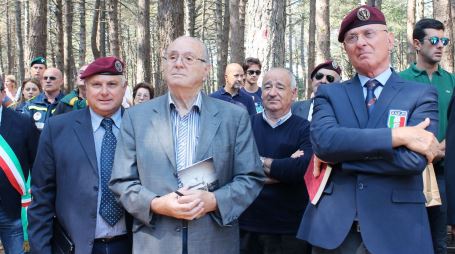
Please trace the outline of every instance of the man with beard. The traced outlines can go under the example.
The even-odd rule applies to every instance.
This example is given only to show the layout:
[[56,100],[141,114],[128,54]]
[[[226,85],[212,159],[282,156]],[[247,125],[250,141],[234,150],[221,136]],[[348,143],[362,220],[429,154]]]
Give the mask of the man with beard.
[[[442,68],[439,63],[441,61],[444,47],[448,45],[450,39],[444,36],[444,25],[440,21],[433,19],[423,19],[416,23],[413,33],[413,43],[417,53],[417,57],[416,62],[411,64],[410,67],[399,74],[404,78],[433,86],[438,90],[438,105],[439,117],[438,136],[440,155],[433,162],[442,200],[442,205],[427,208],[432,236],[433,244],[436,254],[442,253],[446,253],[447,244],[446,241],[447,234],[446,230],[447,218],[447,210],[445,192],[444,168],[445,148],[445,137],[447,126],[447,113],[455,82],[454,76]],[[455,224],[455,218],[450,218],[449,224]]]
[[244,72],[242,66],[236,63],[231,63],[226,66],[225,75],[225,86],[216,91],[209,96],[216,98],[241,106],[247,110],[250,116],[256,114],[256,110],[254,102],[251,97],[241,90],[244,84]]

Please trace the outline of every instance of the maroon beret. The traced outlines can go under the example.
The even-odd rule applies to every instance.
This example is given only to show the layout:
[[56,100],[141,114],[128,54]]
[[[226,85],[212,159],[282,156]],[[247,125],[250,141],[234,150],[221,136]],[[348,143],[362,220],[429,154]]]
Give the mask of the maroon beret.
[[311,79],[313,78],[320,69],[328,69],[334,71],[340,75],[341,75],[341,71],[342,71],[340,67],[336,62],[332,60],[329,60],[325,62],[320,64],[314,68],[310,75]]
[[381,24],[386,25],[386,21],[384,15],[380,10],[375,7],[364,5],[353,10],[347,15],[346,15],[341,24],[338,37],[338,42],[343,42],[345,34],[351,29],[371,24]]
[[88,65],[88,66],[85,70],[80,76],[81,80],[91,76],[100,74],[103,75],[123,75],[124,65],[122,61],[115,57],[100,57],[102,58],[98,58]]

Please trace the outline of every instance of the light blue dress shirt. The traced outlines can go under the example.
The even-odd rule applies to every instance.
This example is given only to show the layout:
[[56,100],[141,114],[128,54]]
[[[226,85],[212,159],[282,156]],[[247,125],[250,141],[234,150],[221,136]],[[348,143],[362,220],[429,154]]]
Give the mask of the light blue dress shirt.
[[367,82],[372,79],[376,79],[378,81],[382,84],[382,86],[378,86],[374,91],[374,93],[377,99],[379,99],[380,94],[382,91],[386,83],[392,74],[392,72],[391,68],[387,68],[384,72],[381,73],[377,76],[373,78],[369,78],[369,77],[358,74],[359,79],[363,90],[364,98],[366,98],[367,94],[367,88],[364,86],[366,82]]
[[[90,107],[91,121],[95,144],[98,172],[99,182],[99,186],[97,206],[97,216],[96,223],[95,238],[109,238],[114,236],[126,234],[127,233],[125,221],[125,215],[112,227],[103,219],[99,213],[100,204],[101,200],[101,178],[100,171],[101,165],[100,161],[101,153],[102,140],[105,132],[104,128],[100,126],[102,121],[105,118],[95,113]],[[110,117],[114,122],[112,129],[114,134],[117,139],[120,131],[121,120],[121,108]]]

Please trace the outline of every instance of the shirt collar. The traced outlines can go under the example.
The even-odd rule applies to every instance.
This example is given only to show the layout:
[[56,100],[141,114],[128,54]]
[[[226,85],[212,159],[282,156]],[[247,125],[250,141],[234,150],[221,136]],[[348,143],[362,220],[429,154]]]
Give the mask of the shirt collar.
[[[202,91],[199,91],[197,95],[196,99],[193,103],[191,109],[196,109],[200,111],[201,109],[201,105],[202,97],[201,95]],[[169,104],[171,108],[175,108],[175,104],[170,94],[170,92],[168,92],[168,96]]]
[[275,124],[271,124],[271,122],[269,121],[267,116],[265,110],[262,112],[262,116],[265,121],[273,128],[275,128],[281,125],[289,119],[292,115],[292,113],[290,109],[289,112],[280,118],[278,120]]
[[[93,111],[92,108],[89,108],[90,112],[92,127],[92,128],[94,132],[98,130],[101,124],[101,122],[104,118],[105,117],[101,116]],[[121,120],[122,117],[121,112],[121,106],[110,118],[113,120],[114,124],[117,128],[120,128]]]
[[[422,70],[418,68],[415,62],[413,63],[412,63],[410,67],[411,67],[411,71],[414,76],[426,75],[427,76],[428,74],[426,70]],[[442,69],[441,65],[439,63],[437,69],[434,73],[438,75],[441,75]]]
[[382,86],[385,86],[386,83],[392,74],[392,72],[391,68],[387,68],[384,72],[381,73],[377,76],[373,78],[368,77],[360,74],[358,74],[359,79],[362,86],[362,88],[365,84],[367,82],[372,79],[375,79],[380,82]]

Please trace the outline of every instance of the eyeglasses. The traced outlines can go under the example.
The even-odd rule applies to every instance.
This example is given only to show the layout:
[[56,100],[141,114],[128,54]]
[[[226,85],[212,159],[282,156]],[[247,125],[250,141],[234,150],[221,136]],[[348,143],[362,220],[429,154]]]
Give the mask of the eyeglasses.
[[431,36],[433,37],[429,37],[428,39],[431,45],[437,45],[440,40],[443,46],[447,46],[449,44],[450,40],[450,39],[446,37],[442,37],[440,38],[436,36]]
[[[367,29],[361,33],[365,39],[373,39],[375,36],[376,38],[377,32],[385,31],[386,32],[388,31],[386,29],[380,30],[371,29]],[[344,42],[348,44],[352,44],[357,43],[357,42],[359,38],[359,34],[353,33],[351,34],[347,34],[344,40]]]
[[256,74],[256,76],[259,76],[261,74],[261,70],[247,70],[247,74],[251,76],[251,75]]
[[162,58],[170,63],[176,63],[181,56],[182,62],[186,65],[191,65],[195,64],[197,60],[205,63],[207,61],[204,59],[198,58],[190,54],[185,54],[181,55],[177,54],[171,54],[167,56],[163,56]]
[[43,80],[48,80],[55,81],[57,78],[53,76],[45,76],[44,75]]
[[315,76],[316,80],[320,80],[325,76],[327,81],[331,83],[335,81],[335,77],[331,75],[326,75],[322,73],[317,73]]

